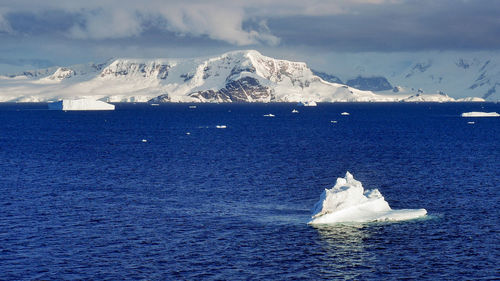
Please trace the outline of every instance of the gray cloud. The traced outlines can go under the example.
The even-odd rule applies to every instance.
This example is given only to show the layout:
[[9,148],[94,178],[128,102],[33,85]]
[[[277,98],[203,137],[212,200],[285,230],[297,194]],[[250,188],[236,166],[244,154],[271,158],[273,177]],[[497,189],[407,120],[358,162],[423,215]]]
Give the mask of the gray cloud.
[[86,60],[93,57],[100,58],[110,56],[192,56],[205,55],[238,48],[255,48],[283,57],[300,59],[303,53],[326,53],[331,51],[374,52],[388,52],[434,50],[500,50],[500,7],[497,0],[442,0],[438,1],[424,0],[299,0],[217,0],[211,1],[193,0],[189,1],[159,0],[93,0],[77,1],[55,0],[48,1],[18,0],[0,3],[0,53],[5,57],[21,57],[25,56],[49,58],[57,63],[65,57],[69,60]]
[[[54,0],[50,1],[19,0],[9,4],[5,4],[0,13],[4,15],[8,12],[19,15],[31,13],[33,18],[38,18],[48,11],[74,15],[79,19],[69,25],[61,25],[60,28],[67,31],[66,36],[70,38],[83,39],[98,39],[119,38],[140,36],[145,31],[145,26],[153,24],[157,28],[177,33],[182,36],[206,36],[214,40],[218,40],[239,46],[263,43],[270,45],[278,45],[279,39],[262,23],[258,29],[243,29],[244,22],[259,17],[284,17],[296,15],[306,15],[311,16],[350,13],[352,8],[361,5],[374,5],[395,1],[387,0],[354,0],[328,1],[312,0],[307,2],[295,0],[257,0],[253,1],[233,0],[222,0],[208,1],[196,0],[179,2],[175,1],[146,0],[142,1],[122,0],[99,1],[95,0],[75,1]],[[11,24],[0,16],[0,30],[7,31],[27,32],[21,28],[10,28]],[[16,20],[11,15],[10,19]],[[260,21],[265,24],[265,19]]]
[[372,5],[359,8],[356,13],[330,16],[298,16],[275,18],[268,20],[269,26],[273,33],[280,38],[285,45],[306,45],[319,48],[341,51],[404,51],[427,50],[487,50],[500,49],[500,7],[496,1],[432,1],[421,0],[389,5],[376,6]]

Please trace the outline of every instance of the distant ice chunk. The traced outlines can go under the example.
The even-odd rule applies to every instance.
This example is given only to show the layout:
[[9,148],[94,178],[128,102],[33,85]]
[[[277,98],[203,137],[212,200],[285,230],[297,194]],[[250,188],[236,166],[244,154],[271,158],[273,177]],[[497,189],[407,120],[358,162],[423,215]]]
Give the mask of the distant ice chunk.
[[347,112],[342,112],[341,115],[345,116],[349,116],[351,114]]
[[462,117],[500,117],[500,114],[496,112],[466,112],[461,114]]
[[294,110],[293,108],[292,113],[299,113],[299,111],[295,109]]
[[225,125],[216,125],[216,128],[220,129],[224,129],[228,127]]
[[77,99],[75,100],[63,100],[55,102],[48,103],[48,108],[51,110],[77,111],[90,110],[114,110],[116,106],[105,102],[92,99]]
[[425,216],[428,212],[424,209],[409,209],[393,210],[385,200],[381,193],[376,189],[365,191],[361,183],[353,178],[352,174],[347,172],[344,178],[338,178],[334,187],[330,189],[325,189],[321,195],[319,201],[314,205],[312,219],[308,224],[330,224],[346,222],[363,222],[386,221],[397,221],[414,219]]
[[270,113],[268,114],[262,115],[265,117],[275,117],[275,115]]
[[299,101],[298,106],[311,106],[309,107],[317,106],[317,103],[314,101],[306,101],[304,102],[300,102]]

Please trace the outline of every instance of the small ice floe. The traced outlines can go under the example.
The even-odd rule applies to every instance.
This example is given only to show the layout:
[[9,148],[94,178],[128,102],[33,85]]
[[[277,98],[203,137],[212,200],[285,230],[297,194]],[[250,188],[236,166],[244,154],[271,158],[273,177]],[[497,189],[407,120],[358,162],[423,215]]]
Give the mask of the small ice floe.
[[355,222],[360,223],[364,222],[385,221],[398,221],[414,219],[425,216],[428,212],[424,209],[405,209],[395,210],[391,209],[388,203],[377,189],[369,190],[364,190],[360,181],[355,180],[351,174],[347,172],[344,178],[338,178],[334,187],[330,189],[325,189],[321,195],[319,201],[314,205],[312,219],[308,224],[330,224],[350,222]]
[[142,139],[142,142],[145,143],[148,141],[146,139]]
[[299,111],[295,109],[294,110],[293,108],[292,113],[299,113]]
[[153,103],[149,105],[153,106],[159,106],[159,104],[155,103]]
[[224,129],[228,127],[225,125],[216,125],[216,128],[220,129]]
[[338,123],[338,121],[334,120],[329,121],[332,123]]
[[346,112],[342,112],[341,115],[343,116],[347,116],[351,114],[347,112]]
[[190,132],[186,132],[186,135],[190,135],[191,133]]
[[191,109],[195,109],[198,107],[195,105],[190,105],[189,108]]
[[471,121],[469,122],[466,123],[468,124],[475,124],[475,122]]
[[275,117],[275,115],[270,113],[268,114],[262,115],[265,117]]
[[304,102],[300,102],[296,105],[301,106],[311,106],[309,107],[317,106],[317,103],[314,101],[306,101]]
[[496,112],[466,112],[461,114],[462,117],[500,117],[500,114]]

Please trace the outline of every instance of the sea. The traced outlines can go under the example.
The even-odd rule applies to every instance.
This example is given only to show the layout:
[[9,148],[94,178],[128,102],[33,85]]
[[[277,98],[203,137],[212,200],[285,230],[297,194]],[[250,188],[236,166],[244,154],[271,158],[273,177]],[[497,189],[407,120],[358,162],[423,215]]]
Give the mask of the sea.
[[[196,104],[196,108],[183,104],[116,104],[116,110],[79,112],[49,111],[46,104],[0,104],[0,280],[496,280],[500,277],[500,118],[462,118],[459,114],[471,111],[500,112],[500,103],[320,103],[315,107],[299,107],[295,104]],[[397,222],[346,223],[331,225],[310,226],[311,210],[325,188],[331,187],[348,171],[368,189],[378,188],[393,209],[427,209],[426,218]]]

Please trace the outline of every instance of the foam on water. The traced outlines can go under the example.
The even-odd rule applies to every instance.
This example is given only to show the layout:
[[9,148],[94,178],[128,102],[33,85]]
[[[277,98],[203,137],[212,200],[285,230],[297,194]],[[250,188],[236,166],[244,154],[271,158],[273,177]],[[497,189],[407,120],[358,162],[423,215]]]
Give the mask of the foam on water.
[[325,189],[321,196],[319,201],[314,205],[312,219],[308,224],[329,224],[347,222],[363,222],[386,221],[397,221],[413,219],[425,216],[428,212],[424,209],[407,209],[395,210],[391,209],[388,203],[377,189],[369,190],[365,191],[360,181],[355,180],[351,174],[347,172],[344,178],[338,178],[334,187],[330,189]]

